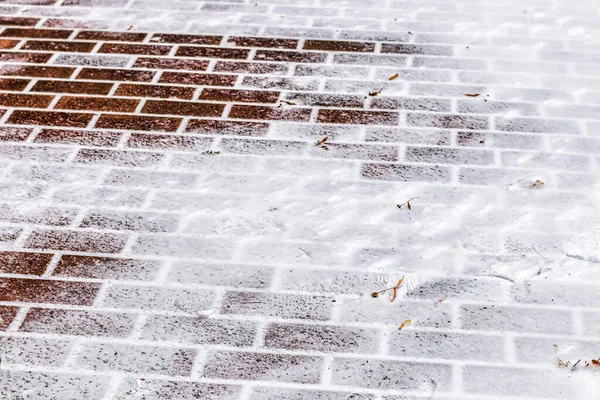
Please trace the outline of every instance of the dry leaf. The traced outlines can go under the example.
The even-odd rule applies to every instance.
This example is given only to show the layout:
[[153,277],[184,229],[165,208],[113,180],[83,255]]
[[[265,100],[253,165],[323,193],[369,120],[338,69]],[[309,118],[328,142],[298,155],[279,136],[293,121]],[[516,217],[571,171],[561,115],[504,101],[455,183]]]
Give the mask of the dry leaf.
[[387,79],[390,81],[392,81],[396,79],[397,77],[398,79],[399,74],[397,73],[395,74],[389,78]]
[[129,26],[127,30],[128,31],[130,31],[133,27],[134,26]]
[[557,344],[553,344],[554,347],[558,347],[558,345]]
[[328,136],[325,137],[317,142],[315,145],[315,146],[319,146],[323,144],[328,140]]
[[590,365],[586,360],[585,365],[585,366],[587,369]]
[[481,95],[477,93],[470,93],[468,94],[464,94],[465,96],[472,97],[477,97]]
[[280,100],[280,102],[288,105],[297,105],[297,103],[290,101],[284,100]]
[[565,364],[561,359],[557,357],[558,365],[560,366],[564,366]]
[[412,208],[409,201],[407,201],[407,206],[410,211]]
[[374,292],[370,295],[374,298],[377,298],[379,296],[379,292]]
[[593,365],[595,366],[599,366],[600,368],[600,360],[597,360],[593,359],[591,360]]
[[537,180],[529,186],[531,187],[529,188],[539,188],[543,186],[544,184],[545,183],[539,180]]
[[393,302],[395,299],[397,295],[397,290],[400,286],[402,283],[404,278],[401,278],[398,282],[396,286],[393,287],[393,294],[390,301]]
[[400,330],[411,324],[413,322],[409,319],[406,320],[400,325],[398,329]]
[[367,95],[372,96],[376,96],[382,92],[383,88],[379,89],[381,90],[369,92],[369,94]]

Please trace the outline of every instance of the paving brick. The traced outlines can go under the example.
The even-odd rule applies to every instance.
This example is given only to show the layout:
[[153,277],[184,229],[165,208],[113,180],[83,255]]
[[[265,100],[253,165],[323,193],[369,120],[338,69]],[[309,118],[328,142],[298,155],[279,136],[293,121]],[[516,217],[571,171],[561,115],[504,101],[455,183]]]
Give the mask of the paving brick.
[[5,76],[26,76],[44,78],[61,78],[66,79],[70,77],[75,70],[74,68],[62,67],[31,66],[27,65],[14,65],[11,64],[0,67],[0,75]]
[[24,90],[30,81],[25,79],[15,79],[10,78],[6,79],[0,79],[0,90],[20,91]]
[[93,55],[81,54],[60,54],[54,59],[53,64],[60,65],[75,65],[97,67],[109,67],[120,68],[125,67],[129,63],[130,57],[126,56]]
[[300,155],[306,152],[306,144],[303,142],[266,140],[258,139],[230,139],[226,138],[221,140],[220,145],[220,149],[225,152],[240,154],[282,155],[286,155],[295,154]]
[[442,182],[448,182],[450,178],[450,169],[443,167],[425,167],[408,165],[394,164],[386,164],[364,163],[361,168],[361,175],[366,178],[380,180],[405,181],[417,181]]
[[127,170],[113,170],[106,176],[105,184],[109,185],[127,187],[137,187],[141,186],[145,188],[158,188],[163,189],[184,188],[188,188],[193,184],[197,177],[196,175],[187,173],[176,173],[162,172],[158,174],[153,171],[137,171],[129,169]]
[[196,89],[190,87],[159,85],[148,85],[126,84],[120,84],[114,95],[121,96],[167,98],[186,99],[191,100]]
[[453,129],[487,129],[489,124],[487,117],[479,116],[467,116],[463,115],[418,113],[407,113],[407,121],[408,125]]
[[95,125],[96,128],[115,129],[128,129],[146,131],[164,131],[171,132],[176,131],[181,122],[181,118],[175,118],[152,116],[129,115],[121,114],[102,114]]
[[203,264],[186,261],[180,261],[171,266],[171,268],[166,278],[169,281],[183,283],[194,283],[206,285],[217,285],[234,287],[239,288],[265,288],[270,284],[272,272],[272,268],[260,266],[237,264]]
[[214,68],[214,71],[219,72],[226,72],[250,74],[268,74],[279,75],[286,74],[288,70],[288,65],[283,64],[259,62],[261,63],[254,62],[228,61],[217,61]]
[[105,298],[103,299],[102,304],[107,307],[124,308],[131,308],[147,310],[159,310],[181,312],[194,313],[208,309],[212,303],[214,295],[211,291],[203,289],[185,289],[164,287],[112,285],[107,289]]
[[355,95],[326,94],[308,93],[295,93],[286,93],[285,97],[287,101],[290,101],[300,105],[330,107],[339,107],[362,108],[363,106],[364,97]]
[[500,102],[487,100],[482,102],[480,98],[477,100],[458,100],[458,112],[461,113],[484,114],[502,114],[513,111],[518,111],[521,115],[532,116],[539,115],[537,108],[534,104],[513,102]]
[[6,306],[0,306],[0,330],[6,330],[10,325],[13,320],[16,316],[19,309],[18,307]]
[[188,151],[197,150],[203,151],[211,146],[212,140],[211,138],[182,135],[169,135],[147,134],[132,134],[127,142],[127,147],[142,149],[182,150],[190,150]]
[[[73,341],[44,338],[5,336],[0,339],[0,344],[2,347],[2,360],[4,364],[23,365],[31,367],[47,367],[49,366],[60,367],[67,358],[74,343]],[[0,386],[0,390],[5,389]]]
[[77,97],[75,96],[63,96],[60,100],[54,107],[56,109],[78,110],[101,111],[126,112],[134,112],[140,100],[129,99],[109,98]]
[[309,121],[311,110],[307,108],[282,109],[273,107],[263,106],[234,105],[231,109],[228,116],[230,118],[243,119],[266,120],[289,121]]
[[225,121],[196,119],[198,120],[190,120],[186,127],[186,132],[215,135],[253,136],[265,136],[269,127],[269,123],[251,122]]
[[152,80],[156,72],[154,71],[133,70],[121,69],[112,69],[90,68],[85,68],[77,75],[76,79],[83,80],[81,79],[97,80],[120,81],[149,82]]
[[129,344],[91,343],[82,344],[81,350],[75,364],[77,368],[88,369],[96,371],[120,371],[138,374],[160,374],[178,376],[189,376],[190,374],[195,354],[194,350],[165,347],[133,346]]
[[89,146],[114,147],[118,144],[121,134],[116,132],[77,130],[68,130],[43,129],[35,136],[34,143],[62,144],[75,144]]
[[14,204],[0,204],[0,220],[15,223],[23,223],[39,225],[62,226],[69,225],[73,220],[77,212],[75,209],[68,207],[39,206],[35,207],[29,206],[25,207]]
[[[66,400],[70,398],[93,398],[102,397],[107,387],[107,381],[101,377],[93,378],[89,376],[81,375],[58,373],[3,370],[0,374],[0,378],[2,382],[0,386],[2,393],[12,397],[17,398],[25,391],[35,398],[54,398],[62,400]],[[67,390],[67,394],[63,393]]]
[[[193,236],[140,235],[132,250],[134,254],[155,255],[173,255],[197,258],[204,258],[220,260],[229,259],[231,255],[232,248],[232,244],[223,240],[215,239],[198,238]],[[201,241],[203,246],[198,246]]]
[[407,98],[377,97],[373,99],[371,107],[375,109],[392,109],[390,110],[403,109],[417,111],[424,111],[447,112],[451,112],[451,105],[449,99],[423,98]]
[[80,31],[75,38],[77,40],[87,40],[108,41],[131,42],[141,42],[145,39],[146,35],[145,33],[121,32],[92,31]]
[[413,390],[430,391],[435,387],[441,391],[450,390],[452,383],[452,369],[451,365],[444,364],[409,362],[387,360],[334,358],[332,368],[332,382],[336,385],[376,389]]
[[289,355],[266,353],[236,352],[216,351],[210,353],[203,371],[203,376],[209,378],[255,380],[277,381],[310,384],[317,384],[320,380],[321,358],[301,355]]
[[218,86],[234,86],[237,77],[235,75],[215,74],[188,73],[186,72],[163,72],[159,81],[162,83],[167,83],[189,85]]
[[105,253],[117,253],[122,250],[125,240],[125,236],[108,233],[100,233],[80,231],[54,230],[48,229],[35,229],[28,238],[24,247],[32,248],[75,251]]
[[573,168],[580,170],[585,170],[589,168],[589,158],[582,155],[573,155],[531,152],[503,151],[501,157],[503,165],[526,168],[540,168],[561,169],[561,170]]
[[0,106],[9,107],[39,108],[47,108],[54,97],[53,96],[43,95],[15,94],[11,93],[0,93]]
[[167,55],[170,53],[172,46],[153,45],[139,44],[126,44],[108,43],[104,43],[100,48],[97,53],[114,54],[123,54],[146,55]]
[[177,49],[176,56],[191,57],[216,58],[223,59],[248,59],[249,50],[243,49],[208,47],[185,46],[181,46]]
[[1,226],[0,227],[0,244],[7,245],[13,244],[18,238],[22,231],[22,229],[13,227]]
[[391,112],[362,111],[334,110],[325,110],[321,109],[318,114],[317,121],[320,123],[356,124],[392,125],[398,124],[398,114]]
[[467,150],[432,147],[406,147],[405,159],[408,161],[424,163],[447,164],[469,164],[488,165],[494,163],[494,156],[492,151]]
[[256,292],[226,292],[222,307],[221,313],[226,314],[273,316],[282,318],[305,319],[328,320],[330,317],[332,303],[330,298],[322,296],[299,295]]
[[85,168],[69,165],[46,165],[18,164],[11,172],[10,178],[34,183],[39,183],[44,185],[50,183],[71,184],[75,183],[84,184],[92,184],[98,177],[99,171],[95,169]]
[[548,171],[538,170],[514,169],[507,170],[503,168],[461,168],[459,171],[459,181],[463,183],[479,185],[504,185],[513,184],[520,181],[525,182],[529,181],[534,182],[539,179],[544,182],[550,181],[550,174]]
[[85,164],[92,164],[111,165],[127,167],[151,167],[161,165],[164,156],[163,154],[152,152],[113,150],[96,149],[80,149],[73,162]]
[[151,42],[160,43],[179,43],[186,44],[209,45],[217,45],[221,42],[222,36],[196,35],[167,34],[154,34],[150,40]]
[[541,135],[499,134],[484,132],[458,132],[457,137],[457,142],[458,146],[478,147],[501,148],[532,149],[530,150],[536,149],[541,150],[543,147],[543,136]]
[[264,89],[279,89],[305,91],[315,91],[318,87],[318,80],[309,78],[295,78],[273,77],[271,76],[267,77],[247,76],[242,79],[242,87],[248,87]]
[[151,280],[157,273],[161,264],[156,261],[119,258],[96,257],[86,256],[63,255],[52,275],[61,276],[102,279],[145,280]]
[[366,132],[365,141],[370,142],[392,142],[429,145],[446,146],[450,144],[450,132],[442,130],[420,129],[416,129],[377,128],[368,127]]
[[327,54],[312,52],[281,51],[269,50],[258,50],[254,56],[254,60],[263,61],[293,62],[304,63],[324,63],[327,58]]
[[235,102],[267,103],[276,103],[280,94],[279,92],[267,91],[236,90],[230,89],[204,89],[200,96],[200,100],[226,101]]
[[93,283],[30,279],[0,278],[0,297],[1,301],[16,302],[41,303],[55,303],[75,305],[91,305],[101,285]]
[[332,141],[336,140],[345,141],[358,141],[361,136],[361,126],[346,125],[306,124],[284,123],[276,123],[274,129],[274,136],[292,139],[306,139],[313,140],[316,142],[326,136]]
[[6,28],[0,36],[5,37],[35,38],[58,39],[67,39],[71,35],[72,31],[68,30],[41,29],[18,28]]
[[537,118],[505,118],[495,117],[495,128],[502,131],[511,131],[535,133],[549,133],[572,134],[580,134],[580,129],[577,121],[567,120],[557,120]]
[[194,102],[147,100],[142,110],[142,113],[152,114],[185,115],[209,117],[220,117],[226,105],[221,104]]
[[378,145],[350,144],[337,143],[328,143],[325,148],[312,146],[310,154],[316,157],[331,158],[343,158],[356,159],[390,161],[398,161],[398,150],[396,146]]
[[571,365],[577,362],[578,358],[582,358],[582,362],[587,360],[589,363],[590,354],[596,354],[598,347],[598,341],[588,341],[576,340],[569,338],[554,337],[553,336],[540,338],[524,337],[514,337],[515,354],[519,362],[528,363],[544,363],[550,360],[554,361],[557,357],[563,359],[564,362],[570,361]]
[[[79,184],[75,183],[76,191],[59,191],[54,193],[53,200],[59,203],[73,204],[87,206],[122,207],[141,207],[148,193],[148,190],[138,189],[125,190],[121,188],[108,187],[104,186],[94,186],[98,182],[94,182],[83,187]],[[99,171],[103,168],[93,168],[88,169],[94,171]],[[85,166],[82,170],[88,170]]]
[[572,284],[560,282],[545,282],[527,281],[520,285],[514,285],[511,289],[511,293],[514,300],[520,303],[550,305],[559,305],[589,307],[597,307],[598,302],[593,294],[597,288],[594,284]]
[[274,48],[295,49],[298,43],[298,40],[292,39],[264,38],[234,36],[230,36],[227,41],[226,45],[232,44],[238,47],[253,47]]
[[92,94],[107,95],[110,91],[113,85],[112,83],[88,82],[51,81],[49,80],[38,80],[30,91],[37,92],[50,92],[59,93],[82,94]]
[[207,400],[237,400],[242,386],[230,385],[195,382],[156,380],[145,379],[140,386],[140,381],[132,379],[124,379],[121,383],[118,390],[119,396],[131,396],[143,392],[142,396],[150,396],[154,398],[202,399]]
[[86,127],[91,119],[93,115],[84,113],[73,113],[49,111],[40,111],[14,110],[8,121],[10,123],[19,125],[23,124],[26,125],[59,126],[72,127]]
[[0,17],[0,25],[7,26],[35,26],[40,20],[41,19],[35,18],[12,17],[8,17],[4,16],[5,17]]
[[439,45],[421,45],[405,44],[401,44],[383,43],[381,50],[382,53],[411,54],[427,55],[442,56],[449,56],[453,55],[453,51],[451,46]]
[[362,393],[354,391],[338,391],[302,389],[287,388],[267,387],[262,386],[260,387],[254,387],[250,396],[250,400],[309,400],[313,399],[326,400],[352,400],[354,395],[355,399],[373,400],[374,398],[372,394]]
[[8,52],[0,52],[0,61],[4,62],[27,63],[45,63],[51,58],[52,54],[50,53],[30,53]]
[[139,57],[133,66],[135,68],[162,69],[187,70],[196,71],[203,71],[207,69],[208,65],[208,61],[204,60],[196,60],[172,58],[149,58]]
[[76,52],[87,53],[91,52],[96,44],[95,42],[80,42],[58,41],[34,41],[30,40],[25,43],[21,48],[23,50],[46,51],[69,52]]
[[364,80],[368,79],[369,72],[369,68],[340,65],[335,65],[331,66],[327,65],[322,66],[320,65],[297,65],[294,70],[294,76],[307,77],[313,76],[318,77],[343,78],[348,79],[357,79]]
[[[413,67],[420,68],[440,68],[445,69],[468,70],[474,71],[481,70],[487,70],[487,64],[485,60],[470,59],[464,58],[459,58],[451,57],[453,58],[421,57],[415,57],[413,60]],[[469,76],[467,73],[463,76]]]

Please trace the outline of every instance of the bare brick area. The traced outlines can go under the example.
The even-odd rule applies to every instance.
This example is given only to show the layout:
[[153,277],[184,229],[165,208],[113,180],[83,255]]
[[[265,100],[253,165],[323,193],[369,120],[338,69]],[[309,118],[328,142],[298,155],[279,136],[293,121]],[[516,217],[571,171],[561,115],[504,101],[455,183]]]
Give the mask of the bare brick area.
[[598,196],[600,181],[600,48],[593,38],[600,36],[598,6],[589,0],[549,2],[538,1],[270,0],[6,0],[0,6],[0,399],[115,400],[144,399],[263,400],[572,400],[600,398],[600,270]]

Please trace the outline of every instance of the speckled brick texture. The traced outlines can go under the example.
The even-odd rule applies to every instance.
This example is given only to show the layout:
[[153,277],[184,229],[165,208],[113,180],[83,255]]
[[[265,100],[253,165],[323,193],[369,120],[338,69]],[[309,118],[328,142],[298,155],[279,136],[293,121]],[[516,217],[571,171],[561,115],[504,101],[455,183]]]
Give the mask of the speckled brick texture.
[[5,0],[0,7],[0,399],[120,400],[137,399],[270,400],[541,400],[600,399],[600,318],[600,220],[597,209],[600,180],[600,83],[599,10],[592,0],[573,1],[359,0]]

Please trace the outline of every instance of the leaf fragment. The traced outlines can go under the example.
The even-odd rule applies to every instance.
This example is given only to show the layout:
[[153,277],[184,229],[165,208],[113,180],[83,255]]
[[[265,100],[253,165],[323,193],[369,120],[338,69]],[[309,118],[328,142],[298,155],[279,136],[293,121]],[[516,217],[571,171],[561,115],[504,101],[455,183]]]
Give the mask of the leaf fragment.
[[413,322],[409,319],[405,320],[399,327],[398,330],[401,330],[407,326],[408,326]]
[[410,211],[412,208],[410,204],[410,201],[407,201],[407,206]]
[[377,298],[379,296],[379,292],[374,292],[372,294],[371,292],[371,296],[374,298]]
[[591,362],[592,360],[592,365],[600,367],[600,360],[592,359]]
[[392,81],[396,79],[397,77],[398,79],[399,74],[397,73],[393,75],[389,78],[387,79],[390,81]]
[[481,95],[478,93],[467,93],[469,94],[464,94],[465,96],[472,97],[477,97]]
[[565,364],[561,359],[557,357],[558,365],[560,366],[564,366]]
[[328,136],[325,136],[325,137],[318,141],[315,145],[316,147],[320,146],[325,143],[328,139]]
[[297,103],[290,101],[284,100],[280,100],[280,104],[281,103],[288,105],[297,105]]
[[541,180],[536,180],[534,183],[530,184],[530,188],[542,188],[540,187],[544,186],[544,182],[540,181]]
[[393,292],[392,296],[390,301],[393,302],[397,296],[397,289],[399,288],[403,281],[404,277],[400,279],[396,285],[392,288]]
[[373,97],[378,95],[382,92],[383,88],[382,88],[377,91],[373,91],[368,93],[369,96]]

